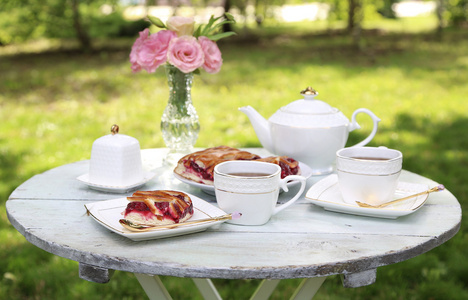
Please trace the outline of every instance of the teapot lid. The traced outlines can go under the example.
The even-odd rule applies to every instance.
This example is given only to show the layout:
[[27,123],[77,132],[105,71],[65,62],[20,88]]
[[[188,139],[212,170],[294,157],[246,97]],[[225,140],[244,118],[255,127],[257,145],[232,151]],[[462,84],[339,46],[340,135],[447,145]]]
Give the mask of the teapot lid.
[[290,113],[313,114],[325,114],[334,113],[338,111],[325,102],[317,99],[313,99],[319,94],[316,90],[309,86],[305,89],[301,91],[301,95],[303,95],[304,99],[296,100],[281,108],[282,111]]
[[270,118],[270,121],[274,123],[287,126],[308,127],[321,127],[340,126],[348,124],[349,120],[337,109],[322,101],[314,98],[319,94],[316,90],[311,87],[308,87],[300,92],[304,99],[296,100],[281,108]]

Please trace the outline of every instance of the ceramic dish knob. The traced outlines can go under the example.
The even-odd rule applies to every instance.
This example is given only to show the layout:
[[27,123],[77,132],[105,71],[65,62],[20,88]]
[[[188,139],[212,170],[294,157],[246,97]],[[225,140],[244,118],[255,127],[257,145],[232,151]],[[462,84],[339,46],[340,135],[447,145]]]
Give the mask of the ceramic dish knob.
[[124,186],[134,184],[143,180],[143,174],[140,147],[138,140],[132,137],[118,133],[119,129],[118,125],[113,125],[111,129],[111,134],[101,137],[94,141],[92,147],[89,174],[89,181],[95,184],[110,186]]

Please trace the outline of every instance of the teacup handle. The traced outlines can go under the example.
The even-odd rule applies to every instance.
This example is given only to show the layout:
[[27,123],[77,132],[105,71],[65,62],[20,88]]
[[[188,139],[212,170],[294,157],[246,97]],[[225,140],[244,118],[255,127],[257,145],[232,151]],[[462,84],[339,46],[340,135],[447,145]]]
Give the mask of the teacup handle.
[[355,145],[351,146],[354,147],[358,146],[356,147],[364,146],[370,142],[372,140],[376,133],[378,128],[378,123],[382,120],[376,116],[373,112],[365,108],[360,108],[355,111],[354,112],[352,116],[351,123],[349,126],[349,131],[351,131],[355,129],[360,129],[360,125],[356,122],[356,117],[358,113],[363,113],[367,114],[372,118],[373,122],[373,127],[372,131],[368,137],[359,143]]
[[287,184],[288,181],[295,180],[300,181],[301,185],[300,189],[296,195],[287,202],[281,205],[275,207],[272,213],[273,216],[282,210],[288,207],[292,204],[297,200],[299,199],[305,189],[306,183],[306,178],[302,176],[298,175],[291,175],[279,180],[280,181],[280,188],[282,188],[286,193],[289,190],[286,184]]

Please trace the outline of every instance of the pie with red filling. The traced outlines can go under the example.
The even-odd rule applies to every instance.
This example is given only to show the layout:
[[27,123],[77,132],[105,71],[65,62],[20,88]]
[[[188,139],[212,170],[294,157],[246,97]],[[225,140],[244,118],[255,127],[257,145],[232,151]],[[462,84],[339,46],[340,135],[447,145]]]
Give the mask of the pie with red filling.
[[292,158],[287,156],[272,156],[268,157],[257,159],[257,161],[260,161],[272,163],[279,165],[281,168],[281,178],[285,178],[286,176],[293,175],[300,175],[301,171],[299,166],[299,162]]
[[124,219],[128,220],[136,224],[153,225],[165,225],[185,222],[193,216],[194,211],[192,202],[189,196],[183,192],[168,190],[157,190],[155,191],[137,191],[131,196],[126,198],[130,201],[127,206],[124,212]]
[[219,146],[217,147],[209,148],[186,155],[179,160],[174,172],[184,178],[195,182],[209,185],[213,185],[213,172],[216,165],[222,162],[236,160],[249,160],[262,161],[276,164],[281,167],[281,179],[289,175],[299,175],[300,173],[299,163],[292,158],[285,156],[274,156],[263,158],[255,154],[245,151],[225,146]]

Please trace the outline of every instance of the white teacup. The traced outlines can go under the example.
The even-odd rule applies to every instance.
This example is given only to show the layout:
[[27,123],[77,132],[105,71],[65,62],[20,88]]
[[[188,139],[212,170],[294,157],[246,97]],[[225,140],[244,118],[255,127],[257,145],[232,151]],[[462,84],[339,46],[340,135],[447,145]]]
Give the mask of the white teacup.
[[398,181],[401,172],[403,156],[400,151],[383,147],[351,147],[338,150],[336,154],[336,166],[338,178],[338,184],[342,194],[343,200],[347,203],[354,204],[358,201],[373,205],[378,205],[392,200]]
[[[238,212],[242,214],[241,218],[234,220],[229,220],[228,223],[243,225],[261,225],[267,223],[271,217],[292,204],[300,197],[304,190],[306,185],[306,178],[298,175],[291,175],[281,179],[281,169],[278,165],[264,162],[246,161],[228,161],[216,165],[214,169],[214,185],[217,202],[220,208],[228,213]],[[280,186],[285,192],[289,192],[286,183],[291,180],[300,181],[301,185],[300,189],[292,199],[282,205],[276,206]]]

